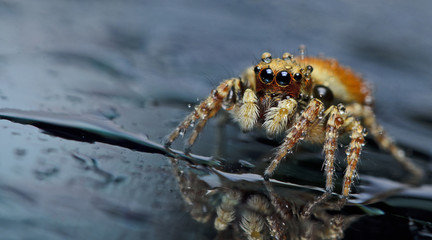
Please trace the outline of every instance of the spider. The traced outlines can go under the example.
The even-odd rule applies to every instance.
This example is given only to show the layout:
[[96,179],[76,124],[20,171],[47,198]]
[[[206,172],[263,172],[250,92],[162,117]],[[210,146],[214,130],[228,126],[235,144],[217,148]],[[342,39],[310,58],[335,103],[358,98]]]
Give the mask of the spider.
[[285,156],[292,151],[296,144],[303,140],[322,145],[325,158],[323,166],[326,180],[325,186],[326,192],[332,192],[334,187],[335,159],[335,152],[338,147],[337,141],[342,134],[349,134],[351,140],[346,150],[346,161],[347,165],[343,179],[342,196],[348,199],[354,178],[358,175],[356,169],[365,142],[364,138],[369,130],[375,140],[381,148],[390,152],[397,161],[417,179],[422,179],[423,171],[414,164],[386,133],[377,121],[373,109],[373,100],[371,87],[359,76],[350,69],[339,64],[336,60],[319,57],[306,57],[304,48],[300,48],[300,56],[295,56],[289,53],[284,53],[281,58],[272,58],[271,54],[267,52],[263,53],[258,64],[245,70],[241,77],[225,80],[216,87],[207,98],[197,105],[194,109],[172,132],[165,141],[165,146],[169,147],[178,136],[183,136],[189,127],[195,127],[185,145],[185,151],[188,152],[209,119],[215,116],[222,108],[230,113],[243,131],[249,131],[256,127],[263,127],[269,137],[280,135],[284,136],[283,140],[271,162],[264,172],[264,178],[269,179]]

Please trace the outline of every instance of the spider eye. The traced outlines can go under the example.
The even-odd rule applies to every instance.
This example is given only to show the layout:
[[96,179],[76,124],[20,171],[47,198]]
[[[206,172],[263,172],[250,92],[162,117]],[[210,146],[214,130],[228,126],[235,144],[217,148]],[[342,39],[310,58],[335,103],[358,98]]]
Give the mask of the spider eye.
[[274,75],[274,74],[271,68],[267,68],[263,70],[262,70],[260,74],[260,78],[263,83],[265,84],[269,84],[273,81]]
[[259,66],[255,66],[254,70],[255,74],[258,74],[261,69]]
[[321,85],[316,85],[313,90],[313,94],[314,98],[316,98],[322,101],[324,105],[329,106],[332,101],[333,101],[334,97],[333,93],[332,92],[328,87]]
[[294,76],[293,76],[296,81],[300,81],[302,78],[302,74],[300,73],[295,73]]
[[290,74],[286,71],[281,71],[277,74],[276,78],[276,82],[277,80],[278,85],[283,86],[285,86],[289,84],[291,80],[291,78]]

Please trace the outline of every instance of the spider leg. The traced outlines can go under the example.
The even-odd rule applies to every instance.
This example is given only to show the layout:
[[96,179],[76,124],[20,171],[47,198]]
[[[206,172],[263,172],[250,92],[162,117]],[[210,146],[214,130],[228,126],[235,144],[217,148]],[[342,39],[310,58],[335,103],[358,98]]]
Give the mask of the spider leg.
[[289,221],[289,220],[298,216],[299,210],[297,204],[293,201],[281,198],[276,192],[273,187],[269,181],[265,181],[264,183],[265,187],[268,192],[268,196],[270,200],[270,203],[273,207],[278,215],[285,221]]
[[281,161],[284,157],[295,145],[299,141],[303,139],[304,135],[311,126],[318,118],[324,108],[323,104],[320,100],[316,99],[312,99],[307,106],[303,112],[289,131],[283,142],[279,148],[275,158],[272,161],[265,171],[264,178],[267,179],[271,176]]
[[184,135],[186,131],[193,122],[198,118],[197,115],[197,111],[196,109],[186,117],[176,128],[169,136],[165,141],[164,143],[165,147],[169,147],[175,140],[179,135],[182,136]]
[[[348,165],[347,166],[344,177],[342,193],[344,198],[348,198],[351,188],[353,182],[353,178],[357,175],[356,168],[360,157],[361,151],[365,141],[364,136],[363,128],[358,121],[352,120],[350,125],[346,127],[350,128],[351,126],[350,135],[351,141],[346,152],[347,156],[346,160]],[[346,120],[348,121],[353,118]]]
[[342,125],[344,121],[343,117],[339,108],[335,106],[331,106],[327,111],[329,116],[326,124],[325,135],[325,140],[323,150],[325,154],[325,159],[324,166],[326,178],[326,192],[332,192],[334,185],[333,181],[335,168],[334,166],[335,156],[335,152],[337,149],[337,140],[339,136],[339,130]]
[[264,129],[266,129],[267,135],[271,137],[281,133],[287,129],[288,121],[292,118],[296,111],[297,103],[294,99],[290,98],[288,99],[282,100],[279,102],[277,107],[273,107],[268,110],[265,116],[265,120],[263,124]]
[[208,203],[209,199],[209,195],[207,191],[210,187],[206,183],[202,181],[190,170],[184,171],[179,167],[178,159],[173,158],[169,158],[170,160],[174,176],[178,185],[179,192],[184,201],[188,207],[188,211],[189,211],[192,218],[199,222],[204,223],[208,222],[212,215],[210,211],[204,211],[210,207]]
[[196,126],[192,132],[191,135],[188,140],[185,146],[185,151],[186,153],[190,152],[190,148],[191,148],[193,144],[196,140],[199,134],[205,126],[205,125],[209,119],[210,118],[204,118],[196,124]]
[[415,165],[411,159],[406,156],[404,151],[398,146],[394,142],[377,122],[372,110],[368,108],[365,114],[365,121],[364,119],[366,125],[370,130],[374,138],[380,147],[390,152],[397,161],[408,171],[413,175],[413,181],[419,183],[424,176],[424,171],[416,165]]
[[214,226],[217,231],[222,231],[226,229],[232,221],[234,221],[236,216],[235,215],[235,208],[239,203],[242,197],[240,192],[233,190],[229,190],[223,195],[222,200],[216,211],[217,215],[214,222]]
[[398,146],[386,132],[382,126],[378,123],[371,107],[367,106],[362,108],[357,107],[353,107],[354,113],[357,109],[357,115],[361,115],[365,126],[369,131],[372,135],[374,139],[381,148],[391,153],[392,155],[402,167],[412,174],[412,183],[416,184],[420,183],[424,176],[424,171],[415,164],[411,159],[406,156],[404,151]]
[[165,146],[168,147],[172,144],[179,135],[182,136],[184,135],[187,129],[197,121],[199,121],[196,126],[195,130],[192,134],[187,143],[186,148],[190,148],[192,146],[201,130],[203,129],[207,121],[211,118],[225,105],[230,106],[234,105],[236,98],[234,91],[240,91],[240,78],[232,78],[234,79],[225,80],[215,89],[212,92],[208,97],[195,107],[193,112],[188,115],[176,128],[168,137],[165,142]]
[[338,148],[337,145],[337,141],[339,137],[339,130],[342,126],[344,122],[345,114],[341,111],[342,105],[336,106],[330,106],[324,113],[325,129],[325,134],[324,145],[323,149],[325,156],[325,160],[323,165],[326,178],[326,192],[319,196],[312,202],[308,203],[303,210],[302,216],[307,217],[311,214],[316,207],[324,201],[328,199],[334,187],[334,175],[335,169],[334,165],[335,157],[335,152]]

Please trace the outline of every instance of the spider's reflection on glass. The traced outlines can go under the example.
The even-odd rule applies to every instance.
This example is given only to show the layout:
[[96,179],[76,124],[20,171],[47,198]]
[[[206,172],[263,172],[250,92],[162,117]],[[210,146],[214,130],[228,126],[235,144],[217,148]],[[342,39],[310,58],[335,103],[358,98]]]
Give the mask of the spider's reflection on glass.
[[344,202],[339,199],[305,191],[283,188],[279,188],[276,184],[264,181],[264,184],[255,182],[254,183],[240,182],[235,183],[218,179],[216,175],[212,170],[198,166],[184,166],[175,159],[171,159],[174,174],[178,183],[180,193],[192,218],[200,223],[212,225],[215,230],[214,239],[343,239],[345,229],[353,222],[362,216],[342,214],[340,210]]

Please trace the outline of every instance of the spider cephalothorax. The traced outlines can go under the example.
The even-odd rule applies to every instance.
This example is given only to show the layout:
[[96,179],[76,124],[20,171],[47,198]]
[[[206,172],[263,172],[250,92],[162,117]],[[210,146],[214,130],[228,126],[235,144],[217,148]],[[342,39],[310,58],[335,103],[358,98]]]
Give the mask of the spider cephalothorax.
[[164,145],[169,146],[179,135],[183,135],[191,125],[195,127],[186,145],[187,152],[209,119],[213,117],[222,107],[231,113],[235,121],[239,123],[241,130],[248,131],[255,127],[263,127],[269,136],[283,135],[284,139],[278,149],[276,154],[264,174],[265,178],[270,178],[281,161],[294,147],[300,141],[304,140],[323,145],[325,157],[324,167],[326,178],[326,188],[328,192],[332,191],[334,185],[333,181],[335,153],[338,147],[337,143],[339,136],[346,133],[350,135],[351,140],[346,151],[347,168],[344,176],[342,193],[344,197],[348,197],[354,177],[357,175],[356,168],[365,141],[366,127],[370,131],[378,144],[384,149],[390,151],[395,158],[400,163],[418,179],[422,177],[423,172],[407,158],[402,151],[386,134],[376,120],[372,108],[372,99],[371,90],[367,83],[360,77],[348,68],[340,65],[336,60],[316,57],[307,57],[302,54],[297,58],[288,53],[284,53],[281,58],[274,58],[268,53],[263,53],[260,61],[256,66],[248,68],[240,78],[234,78],[223,81],[206,99],[202,101],[170,135]]
[[264,53],[262,57],[262,62],[258,63],[254,68],[254,72],[256,75],[256,89],[257,95],[269,95],[276,94],[297,99],[302,91],[305,91],[310,85],[310,76],[313,68],[309,66],[304,70],[292,57],[272,59],[270,53]]
[[307,66],[306,68],[302,68],[299,63],[297,63],[293,56],[287,53],[281,58],[272,59],[271,53],[264,53],[262,56],[262,61],[254,67],[255,79],[255,91],[258,99],[260,112],[260,117],[263,117],[268,110],[282,100],[291,98],[297,101],[301,98],[310,94],[311,80],[310,76],[313,69],[312,66]]

